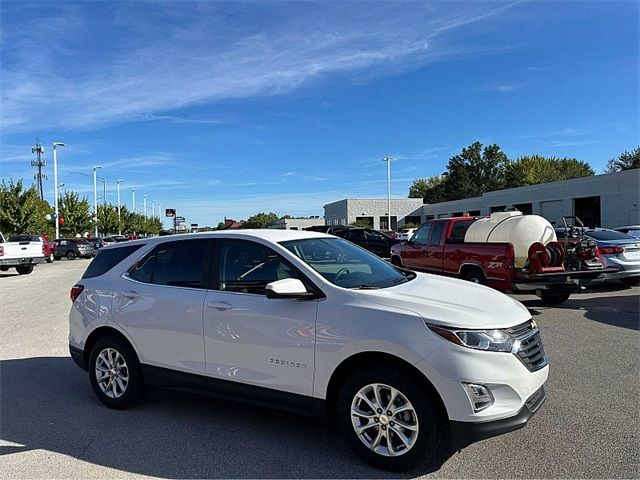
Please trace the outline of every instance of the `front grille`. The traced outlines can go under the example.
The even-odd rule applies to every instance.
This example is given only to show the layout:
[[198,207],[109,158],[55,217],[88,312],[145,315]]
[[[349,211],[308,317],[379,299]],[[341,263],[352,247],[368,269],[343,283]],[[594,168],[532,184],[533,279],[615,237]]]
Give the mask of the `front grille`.
[[520,346],[515,354],[524,365],[531,371],[536,371],[547,365],[547,359],[544,350],[541,337],[540,332],[532,321],[529,321],[524,323],[504,330],[512,335],[520,342]]

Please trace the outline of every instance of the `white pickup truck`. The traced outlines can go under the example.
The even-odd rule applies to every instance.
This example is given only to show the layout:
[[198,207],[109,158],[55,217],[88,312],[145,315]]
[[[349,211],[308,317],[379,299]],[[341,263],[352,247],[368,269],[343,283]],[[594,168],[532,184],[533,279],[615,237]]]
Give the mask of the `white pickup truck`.
[[6,271],[10,268],[15,267],[17,272],[21,275],[30,274],[36,264],[46,262],[42,242],[29,241],[11,242],[7,242],[3,234],[0,232],[0,271]]

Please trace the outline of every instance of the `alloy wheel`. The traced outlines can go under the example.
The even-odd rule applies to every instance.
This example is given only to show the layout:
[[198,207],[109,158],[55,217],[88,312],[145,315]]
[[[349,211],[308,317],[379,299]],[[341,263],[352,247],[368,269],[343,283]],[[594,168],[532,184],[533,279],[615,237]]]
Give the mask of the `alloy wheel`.
[[419,429],[418,417],[412,404],[402,392],[391,386],[379,383],[365,385],[354,397],[351,407],[351,419],[354,430],[359,439],[371,450],[380,455],[388,457],[396,457],[407,453],[415,444],[418,437]]
[[124,357],[116,350],[112,348],[105,348],[100,352],[96,358],[95,367],[95,372],[97,383],[103,393],[110,398],[120,398],[126,391],[129,380],[129,371]]

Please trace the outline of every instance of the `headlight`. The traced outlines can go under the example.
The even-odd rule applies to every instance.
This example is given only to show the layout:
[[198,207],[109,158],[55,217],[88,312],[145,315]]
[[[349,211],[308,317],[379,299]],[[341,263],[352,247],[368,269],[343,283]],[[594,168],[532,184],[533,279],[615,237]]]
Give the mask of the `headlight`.
[[512,352],[518,349],[519,345],[519,341],[502,330],[497,329],[483,330],[469,330],[448,328],[432,325],[427,325],[430,329],[442,337],[456,344],[470,348],[480,350],[500,352]]

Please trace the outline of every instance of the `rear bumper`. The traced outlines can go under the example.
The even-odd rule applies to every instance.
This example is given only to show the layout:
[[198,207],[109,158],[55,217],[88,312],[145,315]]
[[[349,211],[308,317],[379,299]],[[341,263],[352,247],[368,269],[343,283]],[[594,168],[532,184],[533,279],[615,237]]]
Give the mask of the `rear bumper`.
[[609,268],[599,268],[598,269],[588,270],[559,272],[538,274],[530,277],[523,277],[515,278],[512,282],[512,288],[514,291],[525,292],[547,291],[555,293],[572,293],[577,290],[579,286],[599,281],[606,275],[616,270]]
[[485,422],[470,422],[450,421],[451,441],[455,448],[463,448],[476,442],[519,429],[525,426],[543,404],[546,398],[544,387],[540,387],[525,403],[521,410],[514,416],[503,419]]
[[45,257],[25,257],[23,258],[18,258],[4,259],[0,258],[0,266],[11,266],[30,265],[34,265],[42,263],[46,261]]
[[70,344],[69,349],[71,357],[74,361],[81,369],[86,370],[87,370],[84,360],[84,352],[82,349],[75,347]]

